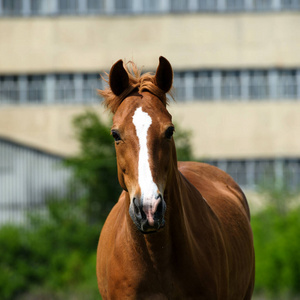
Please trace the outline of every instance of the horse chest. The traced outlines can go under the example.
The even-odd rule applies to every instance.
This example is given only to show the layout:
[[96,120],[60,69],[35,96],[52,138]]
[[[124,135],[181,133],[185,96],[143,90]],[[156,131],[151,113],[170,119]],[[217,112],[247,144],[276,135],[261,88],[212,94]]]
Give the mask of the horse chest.
[[131,271],[126,277],[124,273],[122,277],[117,279],[118,280],[113,280],[113,286],[109,289],[113,292],[114,296],[110,297],[116,299],[155,299],[159,300],[174,299],[187,299],[183,297],[184,293],[180,290],[180,286],[174,276],[168,272],[159,272],[152,269],[144,269],[144,272],[136,271],[138,272]]
[[[195,273],[191,267],[183,267],[179,261],[170,262],[167,264],[160,261],[155,261],[149,257],[146,258],[142,255],[140,256],[135,252],[132,257],[125,260],[121,259],[116,266],[112,265],[114,269],[113,276],[110,277],[109,284],[110,296],[108,299],[155,299],[159,300],[162,299],[217,299],[217,298],[213,291],[208,291],[207,288],[201,287],[201,281],[199,281],[199,275]],[[208,282],[206,277],[205,282]]]

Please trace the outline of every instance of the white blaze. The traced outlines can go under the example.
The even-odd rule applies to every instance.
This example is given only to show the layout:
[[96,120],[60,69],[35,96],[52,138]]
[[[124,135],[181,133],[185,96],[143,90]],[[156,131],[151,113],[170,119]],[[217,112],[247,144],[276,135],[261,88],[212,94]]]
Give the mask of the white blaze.
[[152,206],[152,199],[155,198],[158,192],[158,186],[154,183],[150,168],[149,161],[148,149],[147,144],[147,133],[152,121],[151,117],[145,112],[143,112],[141,107],[137,108],[133,116],[133,123],[136,129],[136,133],[139,140],[139,150],[138,173],[138,181],[141,191],[141,197],[145,204]]

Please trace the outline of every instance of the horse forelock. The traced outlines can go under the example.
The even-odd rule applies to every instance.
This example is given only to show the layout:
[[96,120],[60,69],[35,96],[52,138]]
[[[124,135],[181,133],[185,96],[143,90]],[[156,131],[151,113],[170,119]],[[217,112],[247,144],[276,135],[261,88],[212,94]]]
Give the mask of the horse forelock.
[[[169,101],[167,97],[165,92],[156,85],[156,81],[155,74],[149,72],[142,74],[141,70],[137,68],[136,63],[130,61],[123,66],[129,76],[129,87],[126,89],[118,96],[114,94],[109,85],[109,74],[105,72],[103,77],[101,74],[101,79],[107,83],[106,87],[102,90],[98,88],[98,94],[104,98],[103,105],[113,113],[115,113],[118,108],[125,98],[129,96],[134,90],[140,93],[147,91],[159,98],[162,103],[166,106]],[[172,88],[168,93],[173,100]]]

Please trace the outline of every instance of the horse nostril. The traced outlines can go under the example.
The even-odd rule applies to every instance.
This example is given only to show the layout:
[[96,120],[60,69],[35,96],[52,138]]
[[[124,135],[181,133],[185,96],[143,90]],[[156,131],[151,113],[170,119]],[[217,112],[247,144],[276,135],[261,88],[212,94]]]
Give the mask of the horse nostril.
[[133,203],[134,213],[137,219],[140,220],[141,220],[146,217],[146,216],[143,211],[143,210],[138,203],[138,199],[137,198],[133,198]]
[[161,199],[157,207],[157,212],[160,214],[164,213],[163,212],[163,200]]
[[154,215],[156,219],[161,219],[163,217],[164,209],[163,201],[164,200],[160,199],[158,204],[156,208],[155,214]]
[[141,219],[143,220],[147,220],[147,217],[143,209],[141,209]]
[[137,216],[140,212],[138,205],[136,203],[137,199],[135,197],[133,200],[133,201],[134,212]]

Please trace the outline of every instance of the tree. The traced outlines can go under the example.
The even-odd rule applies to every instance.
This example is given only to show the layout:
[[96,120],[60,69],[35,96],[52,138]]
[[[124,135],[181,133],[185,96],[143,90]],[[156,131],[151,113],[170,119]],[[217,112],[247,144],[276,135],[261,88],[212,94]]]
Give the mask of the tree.
[[95,112],[88,111],[74,118],[73,124],[75,131],[75,136],[80,144],[80,150],[79,154],[71,158],[66,159],[65,164],[73,169],[75,177],[75,183],[80,185],[83,192],[83,198],[85,198],[85,206],[88,217],[90,221],[96,221],[100,219],[104,219],[115,203],[121,191],[117,178],[117,169],[115,157],[115,152],[113,140],[110,135],[110,130],[108,126],[103,123]]

